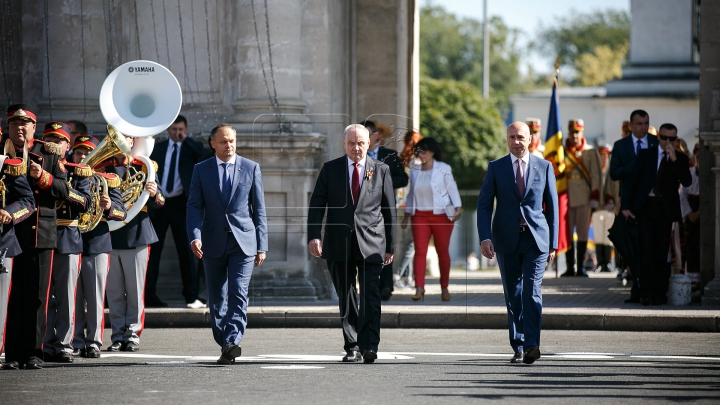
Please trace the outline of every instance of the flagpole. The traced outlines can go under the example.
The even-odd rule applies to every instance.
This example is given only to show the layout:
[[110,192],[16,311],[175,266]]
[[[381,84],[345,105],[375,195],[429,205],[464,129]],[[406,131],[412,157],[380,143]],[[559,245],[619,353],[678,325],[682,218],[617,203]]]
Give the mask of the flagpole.
[[[555,66],[554,64],[555,68],[556,75],[554,79],[557,89],[559,89],[559,68],[560,64],[559,61],[559,57],[556,57]],[[556,251],[556,255],[554,261],[553,259],[553,264],[555,272],[555,279],[559,278],[559,268],[558,264],[559,258],[559,253],[560,252]]]

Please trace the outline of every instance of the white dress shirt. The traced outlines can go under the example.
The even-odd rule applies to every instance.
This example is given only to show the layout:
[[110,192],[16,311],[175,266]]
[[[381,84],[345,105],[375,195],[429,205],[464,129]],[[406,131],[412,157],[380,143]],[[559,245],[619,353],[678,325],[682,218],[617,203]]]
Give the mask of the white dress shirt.
[[640,141],[641,149],[647,149],[648,147],[648,136],[646,133],[646,135],[639,139],[632,135],[633,145],[633,152],[636,152],[637,148],[637,144],[639,140]]
[[218,170],[220,186],[220,191],[222,192],[224,180],[224,173],[225,169],[220,164],[227,163],[227,169],[229,176],[231,185],[233,181],[235,173],[235,164],[237,156],[234,154],[228,162],[223,162],[222,160],[215,156]]
[[[367,156],[358,162],[358,167],[360,182],[360,188],[364,180],[366,160]],[[352,191],[352,180],[354,169],[354,162],[348,157],[347,157],[349,176],[349,182],[350,188]]]
[[[180,153],[182,146],[182,142],[176,142],[169,138],[168,148],[165,157],[165,162],[161,176],[161,189],[166,198],[177,197],[183,193],[182,183],[179,175]],[[177,145],[176,165],[175,168],[173,188],[172,192],[167,192],[167,184],[173,151],[173,145]]]
[[415,207],[417,211],[433,211],[434,207],[432,183],[432,169],[428,170],[421,170],[418,174],[416,178],[414,187]]

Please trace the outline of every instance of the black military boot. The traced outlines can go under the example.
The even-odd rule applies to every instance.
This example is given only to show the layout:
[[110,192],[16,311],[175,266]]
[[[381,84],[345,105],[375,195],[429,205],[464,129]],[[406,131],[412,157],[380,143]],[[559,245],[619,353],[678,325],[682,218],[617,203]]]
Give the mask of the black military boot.
[[589,277],[584,268],[585,256],[587,249],[587,241],[577,241],[577,268],[576,277]]
[[565,273],[561,274],[561,277],[571,277],[575,276],[575,258],[574,249],[571,243],[566,253],[566,263],[567,269]]

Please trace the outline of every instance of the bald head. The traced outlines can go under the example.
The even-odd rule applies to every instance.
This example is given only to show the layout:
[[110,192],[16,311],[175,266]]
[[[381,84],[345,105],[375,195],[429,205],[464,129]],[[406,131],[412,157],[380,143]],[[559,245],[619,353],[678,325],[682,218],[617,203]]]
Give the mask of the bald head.
[[530,131],[528,126],[524,122],[516,121],[507,127],[507,140],[509,151],[518,158],[522,158],[528,151],[530,140]]

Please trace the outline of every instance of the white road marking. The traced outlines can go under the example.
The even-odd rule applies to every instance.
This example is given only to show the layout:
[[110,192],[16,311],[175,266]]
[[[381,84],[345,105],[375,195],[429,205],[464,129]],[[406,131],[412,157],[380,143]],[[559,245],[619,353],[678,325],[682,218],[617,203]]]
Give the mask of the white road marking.
[[313,366],[293,365],[290,365],[286,366],[265,366],[260,368],[267,369],[288,369],[293,370],[312,369],[323,369],[326,367],[320,366]]

